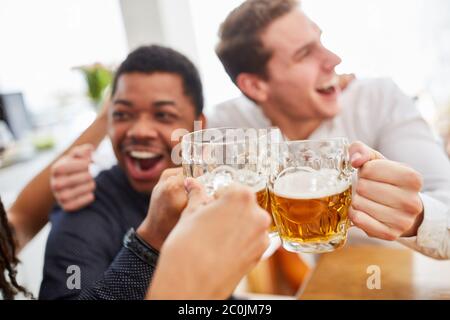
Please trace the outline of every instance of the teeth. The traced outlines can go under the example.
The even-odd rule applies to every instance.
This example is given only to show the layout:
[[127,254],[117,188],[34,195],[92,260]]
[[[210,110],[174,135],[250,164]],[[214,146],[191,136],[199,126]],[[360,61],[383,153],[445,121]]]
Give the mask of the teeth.
[[338,77],[336,76],[332,78],[332,79],[327,82],[323,84],[319,87],[316,89],[321,90],[325,90],[329,89],[338,85]]
[[155,158],[161,155],[155,153],[143,151],[131,151],[130,153],[131,157],[138,159],[150,159]]

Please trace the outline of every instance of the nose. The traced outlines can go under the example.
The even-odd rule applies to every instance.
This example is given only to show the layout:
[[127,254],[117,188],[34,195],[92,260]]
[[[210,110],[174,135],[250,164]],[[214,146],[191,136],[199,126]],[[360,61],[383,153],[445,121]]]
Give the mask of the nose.
[[127,132],[127,138],[142,139],[153,139],[157,137],[158,136],[158,132],[154,123],[146,116],[140,116],[133,124],[129,129]]
[[333,71],[336,66],[340,64],[342,60],[341,59],[338,55],[331,51],[325,48],[322,49],[324,49],[324,53],[323,66],[326,71],[329,72]]

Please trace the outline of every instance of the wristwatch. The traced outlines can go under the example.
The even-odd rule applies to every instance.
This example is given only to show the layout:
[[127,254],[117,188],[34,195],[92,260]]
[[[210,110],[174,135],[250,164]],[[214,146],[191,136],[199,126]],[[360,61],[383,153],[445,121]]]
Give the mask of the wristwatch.
[[159,252],[150,245],[143,240],[139,236],[135,231],[134,228],[130,228],[128,232],[125,235],[123,242],[124,247],[128,248],[132,252],[140,259],[151,266],[155,268],[156,266],[159,255]]

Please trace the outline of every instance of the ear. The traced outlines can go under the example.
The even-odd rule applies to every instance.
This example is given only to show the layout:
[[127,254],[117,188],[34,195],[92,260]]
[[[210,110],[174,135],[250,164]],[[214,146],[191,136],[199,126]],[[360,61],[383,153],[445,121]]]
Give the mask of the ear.
[[236,79],[236,83],[239,88],[245,95],[259,103],[265,102],[268,97],[268,87],[267,82],[257,75],[249,73],[240,73]]

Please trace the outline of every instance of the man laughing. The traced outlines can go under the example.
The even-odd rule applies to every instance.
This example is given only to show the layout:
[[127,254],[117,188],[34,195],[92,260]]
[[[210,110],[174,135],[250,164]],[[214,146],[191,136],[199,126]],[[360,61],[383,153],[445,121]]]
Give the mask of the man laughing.
[[[108,116],[108,132],[119,164],[102,173],[95,179],[95,201],[75,214],[69,214],[60,209],[52,215],[52,229],[47,243],[43,279],[40,291],[40,299],[72,299],[77,298],[100,299],[143,299],[156,264],[157,253],[168,234],[178,220],[179,215],[186,203],[182,174],[171,161],[171,150],[179,141],[171,141],[172,134],[177,128],[192,132],[195,119],[205,121],[202,112],[203,106],[202,87],[196,67],[185,57],[172,49],[156,46],[140,47],[130,54],[117,70],[112,89],[112,104]],[[122,241],[126,233],[128,246],[122,247]],[[78,166],[89,166],[87,162],[80,160]],[[149,195],[154,198],[149,208]],[[144,250],[154,254],[139,254]],[[143,278],[137,281],[136,274]]]

